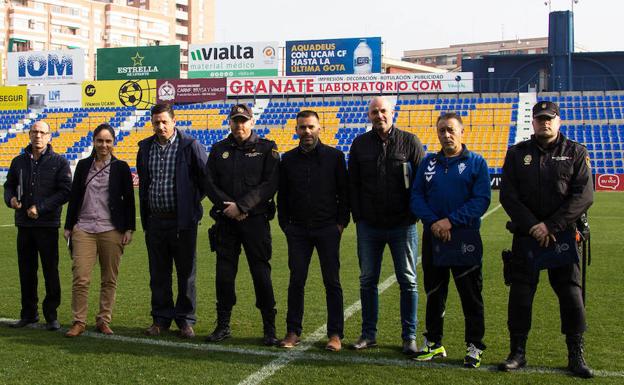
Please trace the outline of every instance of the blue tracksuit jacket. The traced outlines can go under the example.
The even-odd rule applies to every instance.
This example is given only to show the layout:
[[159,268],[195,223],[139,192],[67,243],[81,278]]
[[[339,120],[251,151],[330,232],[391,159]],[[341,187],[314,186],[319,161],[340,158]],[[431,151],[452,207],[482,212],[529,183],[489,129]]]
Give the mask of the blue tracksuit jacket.
[[444,218],[448,218],[454,227],[479,229],[482,216],[489,206],[491,197],[490,181],[487,163],[481,155],[469,151],[463,144],[463,150],[459,156],[447,158],[442,151],[435,154],[428,154],[420,164],[413,184],[410,202],[410,207],[413,214],[423,222],[424,227],[428,230],[432,223]]

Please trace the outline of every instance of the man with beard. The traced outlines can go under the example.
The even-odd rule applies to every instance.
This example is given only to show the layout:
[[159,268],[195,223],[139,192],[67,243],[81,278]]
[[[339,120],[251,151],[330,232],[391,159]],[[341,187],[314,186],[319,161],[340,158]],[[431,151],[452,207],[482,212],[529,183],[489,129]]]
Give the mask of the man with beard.
[[500,202],[512,221],[507,227],[513,232],[512,257],[507,278],[511,283],[508,308],[508,327],[510,335],[510,352],[507,358],[498,368],[503,371],[515,370],[526,366],[526,342],[531,325],[532,305],[541,269],[547,269],[550,283],[559,300],[561,324],[561,333],[565,334],[568,351],[568,369],[573,375],[585,378],[593,377],[592,371],[585,362],[583,352],[583,334],[586,328],[586,319],[581,290],[581,278],[576,237],[576,222],[593,202],[593,184],[587,149],[582,145],[566,138],[559,130],[561,123],[558,104],[546,101],[537,103],[533,108],[533,124],[534,133],[529,140],[518,143],[508,150],[503,168]]
[[314,111],[304,110],[298,113],[296,119],[296,133],[299,138],[299,146],[285,153],[280,164],[279,192],[277,201],[279,224],[287,237],[290,275],[288,294],[287,333],[280,346],[286,348],[292,348],[299,344],[301,334],[304,309],[304,290],[313,249],[317,250],[325,289],[327,312],[327,335],[329,339],[325,349],[332,351],[340,351],[344,325],[343,312],[343,298],[339,272],[340,267],[339,252],[341,235],[349,220],[347,173],[344,154],[340,151],[321,142],[319,136],[321,128],[318,114]]

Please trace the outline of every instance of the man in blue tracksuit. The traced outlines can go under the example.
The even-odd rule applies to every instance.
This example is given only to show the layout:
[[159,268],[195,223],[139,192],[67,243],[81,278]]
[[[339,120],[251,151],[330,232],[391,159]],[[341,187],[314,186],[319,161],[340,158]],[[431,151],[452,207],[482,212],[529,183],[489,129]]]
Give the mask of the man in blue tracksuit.
[[482,245],[479,232],[481,217],[489,206],[491,197],[488,167],[484,158],[480,155],[469,151],[462,142],[463,124],[460,116],[454,113],[445,113],[437,119],[437,133],[442,149],[439,153],[428,155],[420,165],[413,186],[410,204],[413,214],[423,221],[422,260],[425,290],[427,294],[425,343],[420,352],[412,358],[421,361],[427,361],[439,356],[446,357],[446,352],[442,344],[444,315],[449,281],[449,270],[452,274],[461,300],[465,321],[465,340],[467,348],[463,366],[471,368],[480,367],[482,351],[486,348],[482,341],[484,334],[484,307],[482,297]]

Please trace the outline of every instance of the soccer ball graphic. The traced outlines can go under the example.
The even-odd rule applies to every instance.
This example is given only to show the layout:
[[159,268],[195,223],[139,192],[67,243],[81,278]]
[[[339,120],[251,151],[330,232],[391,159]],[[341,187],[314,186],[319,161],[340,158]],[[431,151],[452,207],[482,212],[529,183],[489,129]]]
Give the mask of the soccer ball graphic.
[[119,92],[119,99],[121,103],[125,106],[136,106],[142,101],[143,95],[143,89],[137,81],[127,81],[120,87]]

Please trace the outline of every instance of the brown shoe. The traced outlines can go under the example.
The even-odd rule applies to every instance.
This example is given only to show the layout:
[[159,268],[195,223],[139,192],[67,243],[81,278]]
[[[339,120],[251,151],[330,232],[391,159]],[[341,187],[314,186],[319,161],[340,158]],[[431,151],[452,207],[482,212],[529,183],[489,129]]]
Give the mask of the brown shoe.
[[149,328],[144,331],[144,334],[148,336],[158,336],[164,331],[168,330],[168,328],[166,328],[158,324],[154,323]]
[[110,335],[114,334],[112,330],[106,322],[100,322],[96,323],[96,331],[106,335]]
[[190,339],[195,337],[195,333],[192,327],[193,326],[186,324],[188,325],[184,325],[180,330],[180,335],[179,333],[180,338],[186,339]]
[[340,337],[337,335],[332,335],[331,337],[330,335],[328,342],[325,347],[326,350],[337,352],[341,350],[342,346]]
[[69,338],[77,337],[84,333],[86,328],[86,324],[81,322],[77,321],[75,322],[74,322],[70,328],[65,334],[66,337],[71,337]]
[[298,345],[299,345],[300,341],[299,335],[298,337],[297,334],[293,332],[288,332],[285,337],[280,343],[279,346],[283,348],[293,348]]

